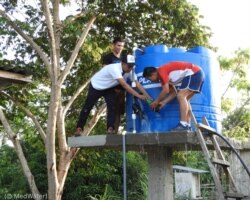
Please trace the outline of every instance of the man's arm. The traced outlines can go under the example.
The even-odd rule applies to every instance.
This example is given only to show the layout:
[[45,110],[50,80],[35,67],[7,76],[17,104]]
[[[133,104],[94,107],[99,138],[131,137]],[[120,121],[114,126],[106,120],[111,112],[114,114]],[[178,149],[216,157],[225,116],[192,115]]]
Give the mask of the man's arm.
[[151,108],[154,109],[158,106],[160,102],[164,99],[169,92],[169,84],[167,83],[163,85],[162,88],[161,92],[157,98],[157,99],[154,100],[150,105]]
[[147,96],[143,94],[144,95],[141,95],[129,86],[123,78],[120,78],[116,80],[119,82],[119,83],[126,91],[134,96],[138,97],[139,99],[146,100],[147,98]]
[[135,82],[136,84],[137,89],[138,88],[140,92],[144,94],[148,99],[152,99],[151,98],[142,85],[136,80]]
[[166,97],[161,101],[159,103],[159,109],[160,109],[166,104],[173,100],[176,96],[177,95],[177,91],[175,87],[176,86],[171,85],[169,92],[167,96],[168,97]]

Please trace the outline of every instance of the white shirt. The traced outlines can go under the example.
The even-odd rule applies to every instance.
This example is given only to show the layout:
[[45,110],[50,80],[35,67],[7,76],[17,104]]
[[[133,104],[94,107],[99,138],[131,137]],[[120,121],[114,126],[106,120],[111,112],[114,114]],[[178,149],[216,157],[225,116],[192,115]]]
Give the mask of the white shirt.
[[[123,72],[121,63],[113,63],[115,64],[110,64],[105,66],[99,71],[96,73],[95,73],[91,79],[91,83],[94,89],[95,88],[97,90],[103,90],[117,86],[120,83],[116,80],[123,77],[125,80],[132,77],[132,71],[129,73],[125,73],[122,77],[122,72]],[[136,81],[136,76],[134,76],[135,78]]]
[[169,82],[174,85],[180,85],[182,80],[187,76],[193,75],[195,73],[190,69],[186,69],[184,70],[176,70],[169,73],[169,77],[170,81]]

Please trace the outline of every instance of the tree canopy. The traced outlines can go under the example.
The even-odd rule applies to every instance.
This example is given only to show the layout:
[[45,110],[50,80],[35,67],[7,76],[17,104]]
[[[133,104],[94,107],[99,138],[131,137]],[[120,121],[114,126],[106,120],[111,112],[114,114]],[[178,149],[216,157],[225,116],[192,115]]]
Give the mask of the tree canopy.
[[226,74],[229,78],[227,86],[223,92],[222,97],[222,108],[226,117],[223,121],[224,132],[227,136],[238,139],[245,139],[249,138],[250,134],[250,81],[249,77],[250,73],[249,69],[250,57],[250,49],[240,49],[235,51],[233,56],[231,58],[221,57],[219,59],[222,72]]

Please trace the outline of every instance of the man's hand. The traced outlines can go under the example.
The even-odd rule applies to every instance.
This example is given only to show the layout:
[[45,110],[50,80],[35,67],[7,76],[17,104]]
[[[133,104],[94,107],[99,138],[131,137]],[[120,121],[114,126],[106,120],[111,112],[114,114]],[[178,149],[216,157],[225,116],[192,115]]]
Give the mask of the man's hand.
[[159,103],[157,100],[155,100],[150,104],[150,108],[154,110],[158,107]]
[[156,100],[154,101],[150,104],[150,108],[155,112],[159,112],[160,108],[159,110],[159,104],[160,102]]
[[142,94],[141,94],[137,97],[140,99],[146,101],[148,98],[146,95]]
[[159,101],[158,108],[159,110],[163,108],[166,103],[167,102],[162,101],[160,103]]

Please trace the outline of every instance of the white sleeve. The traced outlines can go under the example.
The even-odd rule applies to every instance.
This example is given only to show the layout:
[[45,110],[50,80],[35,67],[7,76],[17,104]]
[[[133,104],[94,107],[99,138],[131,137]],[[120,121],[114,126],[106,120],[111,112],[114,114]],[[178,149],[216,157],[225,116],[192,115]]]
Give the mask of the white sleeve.
[[135,72],[133,72],[135,73],[131,75],[134,75],[134,80],[137,80],[137,76]]
[[[137,80],[137,76],[135,72],[134,74],[132,70],[129,74],[128,72],[126,78],[131,80],[131,81],[135,80],[136,81]],[[134,78],[134,79],[133,80],[133,78]]]
[[110,68],[109,71],[110,74],[113,79],[116,79],[123,78],[122,74],[118,66],[114,66]]

